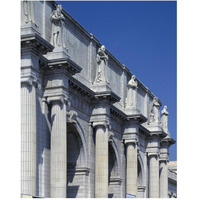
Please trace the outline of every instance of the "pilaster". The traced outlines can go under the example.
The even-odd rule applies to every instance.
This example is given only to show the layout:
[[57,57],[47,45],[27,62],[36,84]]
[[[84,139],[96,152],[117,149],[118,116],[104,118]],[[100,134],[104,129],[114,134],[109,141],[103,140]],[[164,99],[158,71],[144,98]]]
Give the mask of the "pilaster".
[[135,139],[131,140],[125,140],[126,149],[127,161],[126,179],[126,193],[129,194],[137,196],[137,168],[138,170],[137,163],[137,140]]
[[158,158],[159,154],[157,153],[148,153],[149,161],[149,198],[159,198],[159,156]]
[[161,141],[160,148],[160,160],[159,158],[160,166],[160,198],[168,198],[168,164],[167,166],[169,159],[169,147],[176,142],[167,134],[167,136]]
[[21,79],[21,193],[27,195],[31,196],[35,196],[36,194],[36,87],[38,86],[37,79],[34,77],[30,76]]
[[104,121],[99,121],[101,122],[94,122],[93,125],[96,131],[95,141],[96,146],[95,151],[95,193],[95,198],[108,198],[108,129],[109,125],[108,122]]
[[52,97],[47,97],[47,101],[51,106],[51,126],[52,124],[51,133],[51,150],[50,159],[51,157],[50,177],[51,197],[56,198],[66,198],[67,196],[67,128],[66,109],[67,97],[65,96],[56,96]]
[[134,195],[137,196],[137,183],[138,169],[137,165],[138,165],[137,161],[138,141],[139,125],[139,121],[137,120],[131,119],[125,124],[123,136],[124,142],[126,146],[126,194],[130,195]]

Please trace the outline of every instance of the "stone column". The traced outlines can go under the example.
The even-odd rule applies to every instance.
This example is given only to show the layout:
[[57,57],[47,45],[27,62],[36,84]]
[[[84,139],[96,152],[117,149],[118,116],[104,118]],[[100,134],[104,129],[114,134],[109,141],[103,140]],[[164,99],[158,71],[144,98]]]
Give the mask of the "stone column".
[[51,122],[52,126],[51,133],[51,152],[50,156],[51,160],[50,169],[50,185],[51,189],[50,193],[52,198],[66,198],[67,196],[67,133],[66,112],[66,97],[60,96],[56,96],[58,97],[48,97],[47,100],[48,103],[51,103]]
[[131,194],[136,196],[137,194],[137,141],[135,140],[125,140],[125,143],[127,147],[127,166],[126,183],[126,188],[127,186],[126,192],[127,194]]
[[168,198],[168,173],[167,160],[163,160],[165,159],[161,160],[160,161],[160,198]]
[[92,126],[96,128],[96,141],[95,146],[96,144],[95,153],[95,198],[108,198],[108,128],[105,122],[94,122]]
[[35,77],[25,77],[27,78],[22,78],[21,87],[21,193],[27,195],[31,196],[35,196],[36,194],[36,87],[35,89],[36,83],[36,79],[33,78]]
[[150,153],[148,154],[149,158],[149,197],[152,198],[159,198],[159,165],[158,154],[156,153]]

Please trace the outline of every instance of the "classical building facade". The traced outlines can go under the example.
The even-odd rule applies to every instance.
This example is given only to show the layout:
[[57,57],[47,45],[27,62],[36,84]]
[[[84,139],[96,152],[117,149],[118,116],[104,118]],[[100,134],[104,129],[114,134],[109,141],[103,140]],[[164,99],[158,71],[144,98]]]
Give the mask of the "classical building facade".
[[21,1],[21,8],[21,193],[22,197],[83,197],[87,198],[110,197],[120,198],[131,197],[149,198],[176,197],[176,172],[168,169],[169,147],[176,142],[170,136],[168,128],[168,114],[166,105],[160,113],[161,102],[135,75],[131,74],[128,68],[117,60],[95,36],[89,33],[59,5],[53,1]]

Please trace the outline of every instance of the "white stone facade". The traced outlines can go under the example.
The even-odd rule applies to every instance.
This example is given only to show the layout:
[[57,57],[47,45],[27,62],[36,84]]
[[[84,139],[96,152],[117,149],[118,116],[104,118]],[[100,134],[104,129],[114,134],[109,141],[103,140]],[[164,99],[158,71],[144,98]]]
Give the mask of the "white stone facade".
[[54,1],[22,1],[21,40],[21,141],[22,145],[21,152],[21,197],[28,197],[99,198],[123,198],[133,195],[140,198],[167,198],[170,191],[176,198],[176,173],[168,169],[168,164],[169,147],[176,142],[170,136],[168,128],[168,113],[165,109],[161,114],[160,109],[161,101],[129,71],[127,67],[123,65],[99,42],[97,38],[88,32]]

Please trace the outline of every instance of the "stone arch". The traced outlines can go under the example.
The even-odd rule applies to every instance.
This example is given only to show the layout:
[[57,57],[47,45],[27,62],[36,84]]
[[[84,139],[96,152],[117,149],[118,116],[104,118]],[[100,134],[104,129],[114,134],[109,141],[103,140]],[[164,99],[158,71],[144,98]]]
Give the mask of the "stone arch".
[[138,186],[137,193],[137,197],[140,198],[144,198],[144,193],[146,188],[145,187],[144,172],[144,164],[141,156],[139,152],[138,157],[138,170],[137,185]]
[[115,143],[113,139],[112,138],[109,142],[109,175],[109,192],[108,197],[111,198],[119,198],[120,196],[121,179],[120,176],[120,160],[119,155],[116,144]]
[[86,143],[85,139],[84,134],[79,123],[75,123],[67,123],[67,197],[70,198],[78,198],[87,197],[87,182],[89,170],[87,167],[87,154]]
[[84,165],[86,168],[88,161],[87,148],[86,141],[83,130],[82,129],[78,121],[76,121],[78,122],[73,124],[77,130],[81,139],[82,145],[83,145],[84,157],[84,162],[85,160]]

